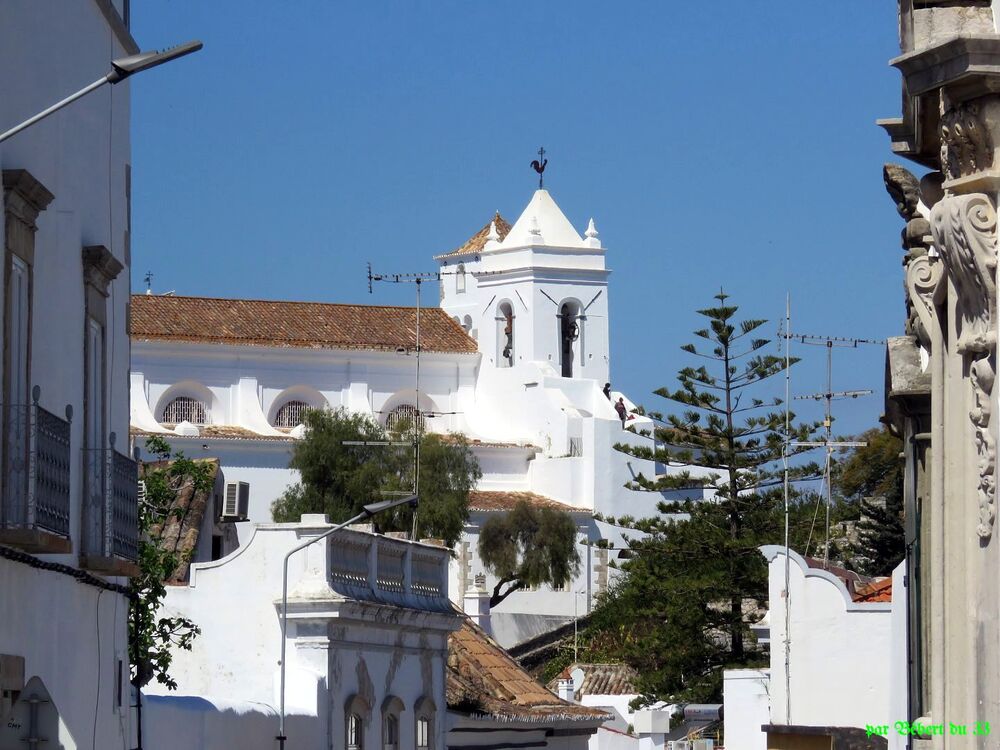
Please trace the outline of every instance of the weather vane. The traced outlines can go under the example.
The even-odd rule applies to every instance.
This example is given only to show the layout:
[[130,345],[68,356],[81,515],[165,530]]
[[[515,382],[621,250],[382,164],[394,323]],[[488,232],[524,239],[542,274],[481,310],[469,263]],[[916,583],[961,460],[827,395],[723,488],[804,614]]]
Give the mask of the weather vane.
[[547,164],[547,159],[544,158],[545,152],[544,146],[538,150],[539,160],[533,160],[530,165],[539,175],[539,189],[543,189],[544,184],[543,181],[543,174]]

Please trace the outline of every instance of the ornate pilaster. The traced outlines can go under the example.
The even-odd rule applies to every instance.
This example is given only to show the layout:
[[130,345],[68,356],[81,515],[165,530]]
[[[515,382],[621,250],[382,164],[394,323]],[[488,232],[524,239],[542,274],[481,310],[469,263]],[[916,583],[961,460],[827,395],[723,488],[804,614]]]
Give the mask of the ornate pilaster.
[[973,406],[968,415],[974,428],[978,478],[979,522],[976,532],[985,539],[991,535],[995,516],[995,480],[996,446],[990,427],[996,360],[996,305],[997,215],[992,200],[985,194],[973,193],[965,195],[946,195],[934,208],[931,215],[932,230],[935,242],[956,292],[955,304],[957,336],[956,350],[966,361]]

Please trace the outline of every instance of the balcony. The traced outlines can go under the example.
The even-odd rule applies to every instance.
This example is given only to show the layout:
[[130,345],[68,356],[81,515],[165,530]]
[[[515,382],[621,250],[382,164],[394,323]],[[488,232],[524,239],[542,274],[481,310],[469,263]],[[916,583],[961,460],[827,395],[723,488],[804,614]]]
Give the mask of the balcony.
[[70,487],[71,465],[70,432],[71,407],[67,405],[65,421],[39,406],[40,389],[36,386],[32,392],[33,403],[26,405],[7,404],[2,406],[2,437],[0,451],[0,543],[39,553],[67,553],[72,551],[70,536]]
[[109,448],[84,450],[84,521],[82,566],[92,570],[114,575],[134,575],[138,573],[135,563],[138,558],[138,464],[114,449],[115,435],[111,433]]
[[450,554],[446,548],[420,543],[416,543],[352,529],[345,529],[332,537],[328,544],[330,585],[336,592],[354,599],[415,609],[449,613],[453,611],[448,595],[447,585]]

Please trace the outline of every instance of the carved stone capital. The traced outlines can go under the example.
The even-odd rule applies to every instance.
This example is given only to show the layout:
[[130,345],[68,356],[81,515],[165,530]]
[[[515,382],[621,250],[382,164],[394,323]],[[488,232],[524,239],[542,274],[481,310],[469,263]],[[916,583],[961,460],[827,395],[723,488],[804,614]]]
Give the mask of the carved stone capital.
[[975,194],[946,196],[932,209],[931,220],[935,246],[939,251],[956,293],[955,306],[957,335],[956,350],[967,361],[973,408],[968,414],[974,430],[978,474],[979,520],[976,532],[985,539],[991,535],[995,516],[995,478],[996,446],[990,425],[995,377],[996,329],[997,214],[991,199],[984,194]]
[[940,119],[941,157],[942,170],[948,180],[953,180],[990,169],[993,165],[992,139],[989,131],[981,118],[980,105],[975,101],[954,106],[943,112]]

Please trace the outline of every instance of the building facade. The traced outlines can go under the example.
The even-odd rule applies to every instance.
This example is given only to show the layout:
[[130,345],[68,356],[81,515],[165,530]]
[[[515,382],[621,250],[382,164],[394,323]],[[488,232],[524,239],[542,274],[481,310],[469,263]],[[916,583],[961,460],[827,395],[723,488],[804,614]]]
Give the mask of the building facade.
[[[902,116],[880,122],[889,134],[893,153],[919,165],[920,178],[896,165],[886,165],[886,185],[904,222],[905,335],[889,341],[886,391],[888,420],[904,441],[906,462],[905,511],[908,549],[909,611],[907,721],[945,730],[920,732],[912,740],[914,747],[1000,747],[999,735],[982,731],[1000,711],[1000,553],[996,523],[997,393],[995,387],[997,330],[997,148],[1000,143],[1000,73],[1000,10],[996,3],[968,0],[946,3],[899,0],[900,55],[891,61],[903,78]],[[952,723],[965,728],[960,732],[949,731]]]
[[[129,295],[130,94],[128,82],[102,88],[0,144],[3,185],[4,243],[0,305],[3,341],[0,437],[0,716],[14,715],[0,727],[0,747],[24,747],[23,738],[40,730],[65,747],[122,747],[131,742],[126,583],[137,554],[136,465],[129,456],[128,376],[129,344],[126,326]],[[139,51],[122,18],[128,14],[123,0],[77,0],[60,4],[59,11],[28,0],[12,0],[0,6],[0,130],[7,130],[110,71],[110,61]],[[34,718],[28,702],[34,697],[45,699]]]
[[131,428],[138,447],[148,435],[159,434],[190,456],[219,457],[226,492],[233,491],[232,519],[251,522],[239,525],[242,542],[255,522],[270,522],[270,505],[298,476],[287,468],[294,441],[302,435],[300,414],[307,408],[341,408],[369,415],[384,424],[418,412],[425,430],[466,435],[484,473],[477,487],[484,507],[475,507],[453,569],[451,591],[457,602],[473,576],[483,571],[477,556],[478,529],[488,513],[509,508],[518,498],[566,509],[577,519],[582,563],[578,577],[564,585],[514,593],[497,607],[493,634],[506,647],[590,609],[595,596],[606,586],[613,558],[635,532],[598,520],[602,517],[638,519],[658,514],[657,503],[673,494],[643,492],[626,487],[641,474],[650,479],[671,468],[615,451],[616,442],[654,448],[651,419],[632,412],[625,431],[611,399],[635,408],[620,392],[603,393],[609,371],[608,268],[592,221],[584,237],[578,234],[546,191],[539,190],[512,226],[498,215],[458,249],[440,256],[441,306],[421,309],[419,383],[416,378],[416,308],[138,295],[132,300]]

